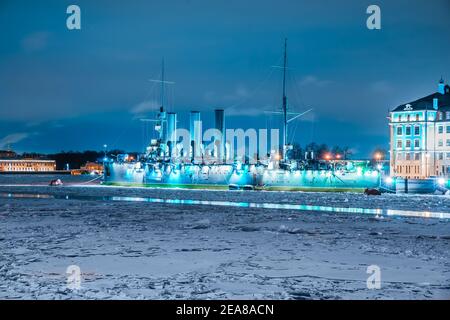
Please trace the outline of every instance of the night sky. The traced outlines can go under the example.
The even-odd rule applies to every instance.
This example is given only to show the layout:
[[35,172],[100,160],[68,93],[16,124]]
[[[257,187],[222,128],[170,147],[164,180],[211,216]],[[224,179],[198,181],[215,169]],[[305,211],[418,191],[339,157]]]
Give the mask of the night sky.
[[[121,1],[65,0],[45,1],[0,0],[0,149],[11,148],[19,152],[54,152],[66,150],[102,149],[102,144],[131,151],[142,151],[151,135],[140,118],[152,117],[159,102],[159,86],[148,79],[159,78],[161,61],[164,56],[166,64],[166,78],[176,83],[167,88],[167,106],[169,110],[179,112],[179,126],[187,128],[188,110],[201,110],[207,127],[212,125],[213,108],[225,108],[227,128],[263,128],[280,125],[278,119],[263,112],[281,108],[281,71],[271,66],[281,64],[284,37],[288,37],[288,100],[291,111],[315,110],[291,126],[291,137],[303,145],[312,141],[352,147],[359,157],[365,157],[377,146],[388,148],[387,111],[393,107],[436,91],[440,77],[450,81],[450,0],[414,1],[393,1],[259,0]],[[81,30],[67,30],[66,25],[66,7],[75,3],[81,7]],[[374,3],[381,7],[381,30],[368,30],[366,26],[366,7]]]

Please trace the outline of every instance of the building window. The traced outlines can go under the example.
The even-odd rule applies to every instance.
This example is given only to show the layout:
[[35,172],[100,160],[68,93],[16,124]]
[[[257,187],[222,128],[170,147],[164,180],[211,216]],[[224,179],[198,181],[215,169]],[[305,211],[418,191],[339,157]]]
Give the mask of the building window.
[[444,140],[440,139],[438,141],[438,147],[443,147],[443,141]]
[[398,127],[397,128],[397,135],[402,135],[403,133],[402,127],[400,126]]
[[415,119],[416,117],[416,121],[419,121],[419,114],[416,114]]
[[450,139],[447,139],[446,142],[446,146],[450,146]]
[[417,160],[415,161],[420,160],[420,153],[415,153],[414,156],[414,160]]
[[446,126],[446,133],[450,133],[450,126]]
[[446,113],[446,120],[450,120],[450,113],[448,110]]
[[411,155],[408,151],[408,153],[406,153],[406,159],[405,160],[407,161],[411,160]]
[[443,120],[443,113],[442,112],[438,112],[438,118],[439,120]]
[[406,131],[405,135],[411,135],[411,127],[409,126],[406,127]]
[[420,135],[420,126],[415,126],[414,130],[414,134],[416,135]]
[[447,152],[446,154],[446,158],[449,159],[450,159],[450,152]]
[[408,113],[407,118],[407,122],[411,121],[410,120],[410,115]]
[[438,129],[438,133],[441,134],[443,133],[443,126],[439,126]]
[[411,146],[411,140],[406,140],[406,148],[410,148]]
[[402,120],[402,115],[400,114],[398,118],[398,121],[401,122]]
[[441,153],[443,152],[439,153],[439,160],[443,160],[443,153]]
[[403,141],[399,140],[397,142],[397,148],[402,148],[402,142]]
[[414,146],[415,148],[419,148],[420,147],[420,143],[419,139],[415,139],[414,142]]

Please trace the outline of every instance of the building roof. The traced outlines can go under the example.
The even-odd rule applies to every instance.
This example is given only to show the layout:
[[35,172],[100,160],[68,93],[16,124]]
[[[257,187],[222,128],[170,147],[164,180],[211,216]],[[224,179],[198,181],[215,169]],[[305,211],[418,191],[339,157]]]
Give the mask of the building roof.
[[408,103],[402,104],[393,109],[392,112],[406,111],[425,110],[433,110],[433,99],[436,98],[438,99],[438,111],[450,111],[450,86],[446,85],[444,89],[444,94],[437,92],[416,100]]
[[28,159],[0,159],[0,162],[10,162],[27,163],[55,163],[55,160],[46,160]]

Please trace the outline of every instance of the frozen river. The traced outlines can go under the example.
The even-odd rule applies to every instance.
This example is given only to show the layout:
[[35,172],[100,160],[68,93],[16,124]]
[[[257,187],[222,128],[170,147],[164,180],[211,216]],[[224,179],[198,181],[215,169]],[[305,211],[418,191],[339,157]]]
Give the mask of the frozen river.
[[[104,187],[92,184],[74,185],[90,181],[85,177],[69,181],[65,187],[46,187],[46,177],[29,180],[0,177],[0,246],[0,298],[65,299],[219,299],[227,298],[270,299],[425,299],[450,298],[450,226],[448,218],[450,211],[450,198],[443,196],[402,196],[388,195],[369,197],[360,194],[340,193],[264,192],[216,191]],[[72,264],[81,269],[81,290],[67,289],[67,268]],[[379,266],[381,289],[367,289],[367,266]]]

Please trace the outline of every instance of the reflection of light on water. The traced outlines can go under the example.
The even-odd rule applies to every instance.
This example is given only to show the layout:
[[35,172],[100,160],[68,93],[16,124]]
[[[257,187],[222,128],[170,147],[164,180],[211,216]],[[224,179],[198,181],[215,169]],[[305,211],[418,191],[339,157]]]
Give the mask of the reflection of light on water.
[[52,195],[46,194],[34,194],[16,193],[0,193],[0,197],[3,198],[35,198],[39,199],[40,198],[47,199],[51,199],[56,198]]
[[188,199],[167,199],[123,196],[105,196],[61,195],[39,194],[13,193],[0,193],[0,197],[6,198],[51,199],[79,200],[108,201],[141,202],[187,205],[205,205],[218,206],[241,207],[253,208],[274,209],[282,209],[302,211],[343,213],[375,215],[377,218],[383,215],[392,216],[416,217],[427,218],[431,218],[450,219],[450,213],[438,212],[389,209],[340,207],[296,204],[263,203],[245,202],[196,200]]

